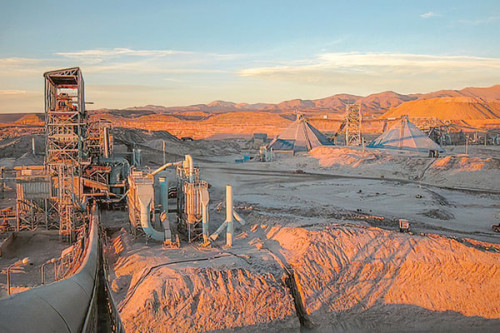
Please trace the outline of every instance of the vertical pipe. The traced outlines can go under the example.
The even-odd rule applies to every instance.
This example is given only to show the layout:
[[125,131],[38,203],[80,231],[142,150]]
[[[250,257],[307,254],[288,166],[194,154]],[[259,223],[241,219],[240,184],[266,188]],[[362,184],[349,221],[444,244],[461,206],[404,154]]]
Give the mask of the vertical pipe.
[[191,156],[189,155],[185,155],[185,161],[186,161],[189,172],[188,176],[190,184],[194,182],[194,171],[193,160]]
[[205,205],[205,203],[202,207],[202,231],[204,243],[207,243],[209,240],[208,221],[208,205]]
[[35,157],[36,154],[35,143],[35,139],[36,138],[32,137],[32,152]]
[[162,206],[162,210],[166,213],[168,213],[168,182],[166,177],[159,177],[160,189],[160,202]]
[[109,158],[110,153],[109,136],[109,127],[105,126],[103,129],[104,145],[104,153],[103,151],[104,158]]
[[209,203],[209,195],[208,188],[203,187],[199,189],[199,196],[201,205],[202,217],[202,231],[204,243],[207,244],[209,241],[209,232],[208,228],[209,218],[209,211],[208,207]]
[[227,226],[226,239],[226,246],[228,247],[232,247],[233,235],[234,231],[233,216],[233,205],[232,186],[230,185],[226,185],[226,221],[228,222]]
[[45,267],[47,263],[44,263],[41,267],[41,284],[44,285],[45,283],[45,271],[44,273]]

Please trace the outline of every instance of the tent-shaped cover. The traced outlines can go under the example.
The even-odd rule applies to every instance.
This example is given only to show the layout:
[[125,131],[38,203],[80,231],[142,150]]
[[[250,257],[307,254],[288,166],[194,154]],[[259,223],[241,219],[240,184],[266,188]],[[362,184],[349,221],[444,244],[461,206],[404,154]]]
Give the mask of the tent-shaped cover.
[[296,121],[292,124],[280,134],[273,139],[269,145],[269,147],[278,152],[282,151],[296,153],[294,152],[308,151],[316,147],[324,145],[333,145],[333,143],[318,130],[306,121],[303,117],[299,115]]
[[438,144],[432,140],[424,133],[417,128],[414,124],[409,121],[407,117],[404,117],[401,121],[394,125],[380,136],[368,145],[369,148],[385,148],[406,150],[424,152],[429,152],[429,150],[436,150],[440,152],[444,152],[444,149]]

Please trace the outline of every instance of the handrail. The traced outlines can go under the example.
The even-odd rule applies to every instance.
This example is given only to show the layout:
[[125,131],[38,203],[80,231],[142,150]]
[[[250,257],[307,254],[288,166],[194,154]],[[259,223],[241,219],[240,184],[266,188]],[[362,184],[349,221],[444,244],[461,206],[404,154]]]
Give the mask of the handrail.
[[0,300],[0,332],[81,332],[88,313],[92,310],[91,306],[98,279],[99,259],[99,240],[97,214],[94,208],[90,224],[89,239],[84,259],[74,275],[68,278],[45,286],[41,286]]

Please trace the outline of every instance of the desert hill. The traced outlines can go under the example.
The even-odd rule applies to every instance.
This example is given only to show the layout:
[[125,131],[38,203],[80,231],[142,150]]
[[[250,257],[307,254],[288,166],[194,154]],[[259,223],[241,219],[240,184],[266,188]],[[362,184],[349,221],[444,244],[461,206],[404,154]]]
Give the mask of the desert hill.
[[[390,91],[370,95],[365,97],[347,94],[337,94],[324,98],[312,100],[293,99],[276,104],[265,103],[245,104],[218,100],[210,103],[178,107],[169,107],[150,105],[119,110],[113,109],[105,109],[89,111],[90,119],[109,121],[114,127],[135,128],[150,131],[167,131],[178,137],[190,137],[197,139],[234,136],[250,136],[255,132],[266,133],[270,136],[278,134],[294,120],[297,112],[303,114],[320,130],[331,133],[338,131],[344,118],[345,104],[360,103],[363,117],[367,122],[362,126],[365,132],[380,132],[383,127],[384,119],[407,115],[411,118],[434,118],[473,128],[492,129],[500,129],[500,84],[487,88],[467,88],[460,90],[444,90],[423,94],[415,94],[405,95]],[[1,137],[11,137],[21,133],[11,128],[43,127],[44,114],[0,114]]]
[[386,118],[397,117],[404,115],[408,115],[413,118],[430,118],[434,117],[443,120],[475,120],[500,119],[500,101],[479,99],[479,98],[461,96],[459,97],[442,97],[427,99],[421,99],[407,102],[385,113],[382,117]]
[[432,99],[440,97],[472,97],[487,100],[493,100],[500,101],[500,85],[496,85],[488,88],[467,88],[460,90],[444,90],[422,94],[413,94],[405,95],[390,91],[372,94],[365,97],[347,94],[337,94],[324,98],[312,100],[295,99],[281,102],[277,104],[265,103],[258,103],[252,104],[223,101],[218,100],[207,104],[200,104],[188,106],[168,107],[149,105],[138,107],[133,107],[125,109],[127,111],[145,111],[159,113],[184,112],[196,112],[217,113],[239,111],[297,112],[310,113],[327,111],[341,115],[345,110],[345,104],[360,103],[362,110],[364,116],[376,117],[406,102],[417,100],[423,100]]

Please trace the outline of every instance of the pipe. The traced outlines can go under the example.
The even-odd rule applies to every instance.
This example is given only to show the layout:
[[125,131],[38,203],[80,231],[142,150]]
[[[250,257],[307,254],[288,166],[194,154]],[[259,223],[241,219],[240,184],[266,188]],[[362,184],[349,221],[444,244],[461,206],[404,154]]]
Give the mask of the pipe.
[[228,247],[232,247],[233,235],[234,231],[233,214],[233,207],[232,186],[230,185],[226,185],[226,219],[227,223],[226,240],[226,246]]
[[104,145],[104,150],[103,154],[104,158],[109,158],[110,154],[109,135],[109,129],[108,127],[104,127],[103,129]]
[[246,223],[246,222],[237,212],[233,210],[233,215],[236,220],[242,225],[245,225]]
[[189,155],[185,155],[185,160],[187,164],[187,166],[189,170],[188,179],[189,177],[189,182],[192,183],[194,182],[193,175],[194,177],[194,171],[193,160],[191,156]]
[[162,210],[166,213],[168,213],[168,181],[166,177],[159,177],[160,189],[160,202],[162,206]]
[[150,213],[151,197],[143,196],[139,195],[138,197],[140,210],[140,218],[141,226],[145,233],[150,237],[155,240],[163,242],[165,236],[163,232],[160,232],[154,229],[150,223]]
[[173,162],[167,163],[165,164],[151,173],[149,175],[153,176],[162,171],[171,166],[177,166],[182,165],[183,161],[178,162],[172,163]]
[[[210,239],[214,240],[214,241],[218,238],[220,234],[223,230],[225,228],[228,226],[228,222],[227,220],[222,224],[221,224],[217,230],[211,235],[210,234]],[[246,221],[240,216],[235,212],[233,210],[233,215],[240,224],[245,225],[246,223]]]
[[[53,263],[55,267],[56,260],[57,259],[53,258],[42,264],[41,269],[41,284],[44,285],[45,283],[45,266],[51,263]],[[54,270],[55,272],[55,268],[54,266]]]
[[198,191],[200,191],[200,199],[202,206],[202,231],[204,243],[208,243],[209,241],[209,233],[208,229],[209,217],[208,207],[209,201],[209,193],[207,188],[202,188]]
[[165,177],[159,177],[160,189],[160,202],[162,206],[162,211],[160,215],[160,220],[164,229],[164,242],[171,243],[171,234],[169,222],[168,217],[168,179]]
[[228,223],[226,220],[224,223],[220,225],[218,229],[210,236],[210,240],[211,239],[214,241],[218,238],[220,234],[227,225]]

